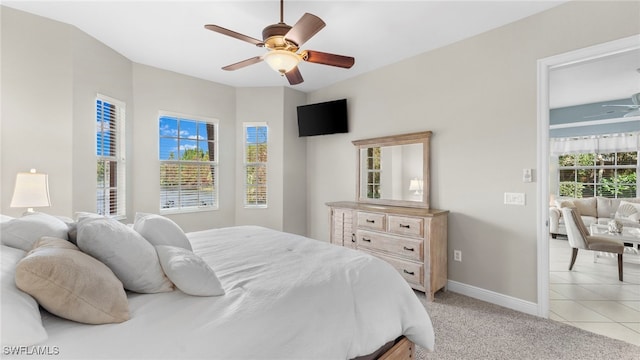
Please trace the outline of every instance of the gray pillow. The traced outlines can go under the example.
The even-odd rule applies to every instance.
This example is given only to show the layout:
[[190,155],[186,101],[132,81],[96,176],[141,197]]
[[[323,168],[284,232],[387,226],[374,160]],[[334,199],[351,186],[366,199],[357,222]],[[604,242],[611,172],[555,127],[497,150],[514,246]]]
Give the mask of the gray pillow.
[[133,229],[115,220],[106,218],[93,218],[89,217],[80,219],[78,223],[77,244],[82,251],[96,258],[108,266],[123,284],[125,289],[141,293],[155,293],[173,291],[173,285],[165,275],[160,265],[155,248]]

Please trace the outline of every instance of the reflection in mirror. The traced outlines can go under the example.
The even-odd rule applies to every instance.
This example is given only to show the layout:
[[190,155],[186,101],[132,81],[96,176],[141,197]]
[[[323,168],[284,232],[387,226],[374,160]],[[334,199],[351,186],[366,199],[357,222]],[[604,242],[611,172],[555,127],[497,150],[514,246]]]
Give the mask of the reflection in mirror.
[[423,202],[423,143],[389,146],[377,146],[360,149],[360,169],[362,169],[360,189],[360,198],[386,200],[394,200]]
[[420,132],[351,141],[357,148],[357,164],[356,197],[358,202],[374,203],[378,204],[413,207],[429,208],[429,190],[430,186],[429,161],[431,131]]

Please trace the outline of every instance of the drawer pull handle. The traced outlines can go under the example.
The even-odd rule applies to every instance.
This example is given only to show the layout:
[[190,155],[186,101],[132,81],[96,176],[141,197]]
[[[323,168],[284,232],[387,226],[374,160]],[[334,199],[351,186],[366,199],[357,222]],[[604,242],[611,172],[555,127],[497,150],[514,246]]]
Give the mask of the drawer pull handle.
[[354,234],[352,234],[351,239],[351,240],[354,244],[356,241],[356,235]]
[[405,246],[403,246],[403,249],[406,251],[414,251],[414,248],[409,248]]
[[363,237],[362,240],[366,242],[371,242],[371,239],[368,239]]
[[403,269],[403,272],[409,275],[415,275],[415,272],[410,272],[406,270]]
[[402,228],[410,229],[410,225],[406,225],[400,224],[398,225]]
[[368,223],[373,223],[371,224],[375,223],[375,220],[366,219],[367,224]]

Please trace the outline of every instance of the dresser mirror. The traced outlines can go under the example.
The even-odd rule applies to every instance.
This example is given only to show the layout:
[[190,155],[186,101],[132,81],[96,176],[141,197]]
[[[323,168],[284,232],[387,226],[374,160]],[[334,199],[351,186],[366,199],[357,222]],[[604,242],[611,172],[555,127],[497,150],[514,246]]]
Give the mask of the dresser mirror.
[[421,132],[352,141],[357,150],[357,201],[361,202],[414,207],[429,208],[429,143],[431,131]]

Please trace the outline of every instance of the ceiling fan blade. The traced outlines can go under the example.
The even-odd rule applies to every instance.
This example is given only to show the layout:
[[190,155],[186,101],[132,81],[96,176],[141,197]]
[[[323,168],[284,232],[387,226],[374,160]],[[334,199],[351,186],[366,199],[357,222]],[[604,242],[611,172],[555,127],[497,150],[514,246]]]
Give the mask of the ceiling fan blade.
[[301,53],[301,55],[304,61],[321,64],[339,67],[346,68],[351,68],[354,64],[356,60],[352,57],[346,56],[327,53],[316,51],[306,50]]
[[604,107],[626,107],[630,109],[635,109],[640,108],[640,105],[601,105]]
[[263,60],[262,56],[257,56],[229,65],[228,65],[222,68],[224,70],[231,71],[240,69],[250,65],[258,63],[262,61],[264,61]]
[[304,81],[302,76],[297,66],[291,70],[286,73],[285,74],[290,84],[290,85],[294,85],[302,83]]
[[309,13],[305,13],[291,29],[287,33],[284,38],[295,43],[299,47],[307,41],[323,28],[326,26],[325,22],[321,19],[314,15]]
[[228,29],[215,25],[208,24],[204,26],[206,29],[225,35],[244,41],[248,42],[257,46],[264,46],[264,43],[260,40],[250,37]]

